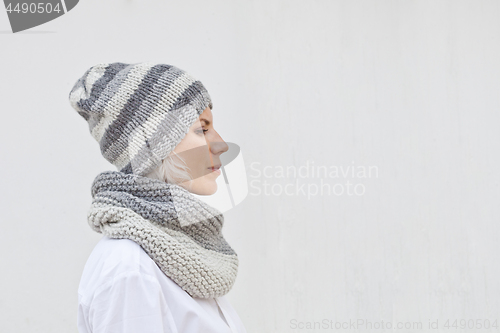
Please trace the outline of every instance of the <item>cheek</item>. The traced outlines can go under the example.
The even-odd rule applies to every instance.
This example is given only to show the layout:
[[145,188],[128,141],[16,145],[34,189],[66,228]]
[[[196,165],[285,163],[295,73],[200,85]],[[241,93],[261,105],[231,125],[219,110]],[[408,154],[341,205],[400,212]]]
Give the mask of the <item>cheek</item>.
[[192,176],[197,177],[203,176],[207,173],[205,169],[210,165],[210,156],[208,146],[205,137],[189,132],[179,145],[175,148],[175,152],[185,161],[187,166],[191,169]]
[[193,155],[193,153],[199,151],[203,149],[202,147],[207,144],[205,138],[191,132],[189,132],[183,139],[175,148],[174,151],[179,154],[183,152],[190,155]]

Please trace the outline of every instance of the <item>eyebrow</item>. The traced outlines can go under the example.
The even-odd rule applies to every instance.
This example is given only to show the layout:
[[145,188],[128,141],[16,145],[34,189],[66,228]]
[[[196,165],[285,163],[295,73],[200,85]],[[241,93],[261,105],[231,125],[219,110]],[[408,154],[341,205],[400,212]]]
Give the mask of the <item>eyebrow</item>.
[[210,121],[207,120],[202,118],[202,119],[199,120],[204,122],[205,122],[205,123],[207,126],[210,125]]

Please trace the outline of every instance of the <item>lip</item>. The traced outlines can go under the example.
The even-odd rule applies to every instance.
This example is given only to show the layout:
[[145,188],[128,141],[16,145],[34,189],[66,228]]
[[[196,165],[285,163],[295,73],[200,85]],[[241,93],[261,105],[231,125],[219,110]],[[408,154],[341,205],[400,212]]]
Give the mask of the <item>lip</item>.
[[217,164],[219,165],[216,165],[212,167],[213,166],[206,168],[212,171],[213,172],[219,173],[220,174],[221,172],[220,167],[221,169],[221,164]]

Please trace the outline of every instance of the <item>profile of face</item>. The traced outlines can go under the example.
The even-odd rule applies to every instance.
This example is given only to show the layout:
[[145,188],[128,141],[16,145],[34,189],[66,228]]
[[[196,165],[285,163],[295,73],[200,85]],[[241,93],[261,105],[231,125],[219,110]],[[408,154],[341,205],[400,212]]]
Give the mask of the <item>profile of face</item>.
[[191,127],[186,135],[183,139],[175,148],[173,152],[182,159],[188,168],[188,172],[192,180],[180,183],[178,184],[194,194],[203,195],[209,195],[214,194],[217,190],[217,185],[216,180],[221,174],[221,164],[220,155],[228,150],[228,146],[215,129],[214,126],[213,117],[211,109],[207,107]]

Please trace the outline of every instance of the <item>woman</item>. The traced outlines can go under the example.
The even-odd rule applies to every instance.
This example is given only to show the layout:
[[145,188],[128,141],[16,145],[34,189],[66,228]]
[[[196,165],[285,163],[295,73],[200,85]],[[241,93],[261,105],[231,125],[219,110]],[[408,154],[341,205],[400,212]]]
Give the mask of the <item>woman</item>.
[[217,191],[216,179],[220,174],[220,155],[229,149],[214,128],[211,98],[202,83],[175,66],[151,63],[112,63],[93,66],[76,82],[69,96],[72,107],[88,122],[91,134],[99,143],[102,155],[119,170],[102,172],[94,180],[91,190],[93,201],[88,214],[89,226],[104,235],[92,252],[85,266],[79,286],[78,328],[80,333],[119,332],[201,332],[205,333],[246,332],[239,318],[224,296],[234,285],[238,268],[238,257],[221,233],[224,219],[221,212],[205,203],[192,194],[209,195]]

